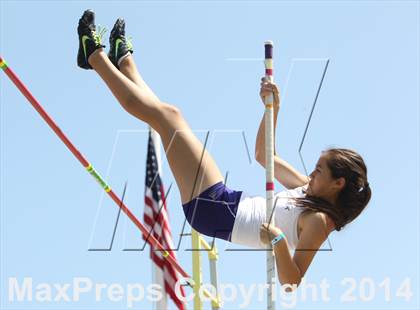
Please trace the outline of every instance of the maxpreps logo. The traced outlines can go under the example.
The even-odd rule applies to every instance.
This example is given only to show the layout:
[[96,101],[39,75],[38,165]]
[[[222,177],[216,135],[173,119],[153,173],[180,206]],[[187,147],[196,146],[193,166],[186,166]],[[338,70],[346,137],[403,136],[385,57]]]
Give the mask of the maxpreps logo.
[[[10,277],[8,283],[8,301],[12,303],[27,302],[48,303],[71,302],[75,303],[79,302],[81,298],[85,298],[99,302],[106,300],[114,302],[125,302],[128,308],[133,307],[135,303],[146,300],[150,302],[155,302],[161,300],[163,296],[163,290],[161,286],[157,284],[152,284],[145,286],[140,283],[129,283],[125,285],[118,283],[94,283],[90,278],[84,277],[75,277],[71,283],[34,283],[33,279],[29,277],[24,277],[22,282],[16,278]],[[175,292],[180,296],[180,284],[175,285]]]

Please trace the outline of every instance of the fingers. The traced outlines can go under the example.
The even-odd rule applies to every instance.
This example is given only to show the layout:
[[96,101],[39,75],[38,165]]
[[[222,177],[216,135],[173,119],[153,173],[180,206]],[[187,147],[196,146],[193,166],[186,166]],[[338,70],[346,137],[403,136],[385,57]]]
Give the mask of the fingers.
[[266,97],[273,94],[273,98],[275,106],[279,106],[280,104],[280,100],[279,89],[275,83],[270,81],[266,76],[265,76],[261,78],[261,82],[260,84],[261,88],[259,94],[264,103]]
[[262,230],[260,230],[260,239],[263,244],[268,244],[269,239],[268,234],[266,231]]
[[262,79],[261,77],[261,82],[260,84],[261,88],[261,92],[273,92],[276,94],[280,93],[279,92],[279,90],[276,84],[273,82],[267,81],[269,80],[265,77],[263,77]]
[[269,231],[270,225],[269,223],[265,223],[261,224],[261,225],[260,229],[264,231]]
[[279,93],[279,91],[277,85],[273,83],[269,84],[270,83],[261,83],[261,90],[263,90],[269,92],[273,92],[277,94]]
[[262,223],[260,227],[260,240],[261,240],[263,244],[268,244],[270,241],[270,233],[269,226],[271,226],[267,223]]

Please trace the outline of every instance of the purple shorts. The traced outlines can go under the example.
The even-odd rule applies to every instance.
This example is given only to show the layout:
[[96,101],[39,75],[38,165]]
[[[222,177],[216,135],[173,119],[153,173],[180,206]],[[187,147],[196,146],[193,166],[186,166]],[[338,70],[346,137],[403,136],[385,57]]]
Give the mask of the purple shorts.
[[219,182],[204,190],[200,195],[182,206],[187,220],[196,231],[207,236],[231,241],[231,235],[242,191],[238,191],[232,190],[225,186],[223,182]]

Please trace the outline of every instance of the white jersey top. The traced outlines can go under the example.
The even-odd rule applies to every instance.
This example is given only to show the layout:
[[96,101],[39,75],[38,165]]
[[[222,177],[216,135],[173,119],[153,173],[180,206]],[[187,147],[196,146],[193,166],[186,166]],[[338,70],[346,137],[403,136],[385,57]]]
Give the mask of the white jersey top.
[[[243,192],[239,203],[233,228],[232,230],[231,241],[235,243],[255,248],[267,248],[260,240],[259,234],[261,224],[267,222],[266,217],[266,199],[258,196],[252,197]],[[298,238],[297,230],[298,228],[298,219],[300,214],[305,208],[295,206],[289,198],[294,197],[304,197],[306,193],[307,185],[290,190],[286,190],[275,194],[274,199],[276,205],[274,209],[274,221],[275,226],[279,227],[285,235],[289,246],[289,250],[296,249]]]

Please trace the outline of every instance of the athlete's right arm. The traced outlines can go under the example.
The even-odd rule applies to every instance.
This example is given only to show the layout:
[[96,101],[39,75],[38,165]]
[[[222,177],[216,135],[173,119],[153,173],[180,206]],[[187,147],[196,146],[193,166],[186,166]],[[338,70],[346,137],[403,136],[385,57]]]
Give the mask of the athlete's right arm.
[[[293,189],[304,185],[308,183],[310,179],[298,171],[287,162],[276,155],[276,151],[274,150],[275,155],[274,158],[274,171],[275,177],[286,189]],[[260,94],[261,99],[264,103],[264,97],[273,91],[274,96],[274,128],[276,128],[277,117],[280,105],[279,95],[279,91],[277,87],[274,83],[270,83],[262,79]],[[255,149],[255,158],[265,169],[265,126],[264,115],[261,121],[257,135]]]
[[[280,156],[274,155],[274,170],[275,178],[287,189],[292,189],[306,185],[310,180],[310,178],[301,173],[286,161],[279,157]],[[265,168],[265,153],[264,156],[256,156],[256,160]]]

